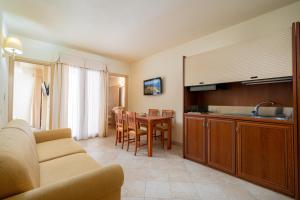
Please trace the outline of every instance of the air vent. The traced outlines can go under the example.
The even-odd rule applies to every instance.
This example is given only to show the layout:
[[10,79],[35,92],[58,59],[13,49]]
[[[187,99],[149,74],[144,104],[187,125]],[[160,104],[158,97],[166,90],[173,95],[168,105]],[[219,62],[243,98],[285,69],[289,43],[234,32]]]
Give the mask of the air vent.
[[216,90],[216,85],[205,85],[203,86],[194,86],[190,87],[190,91],[192,92],[201,91],[207,91]]
[[265,84],[278,83],[288,82],[292,82],[292,76],[288,76],[286,77],[271,78],[265,79],[251,80],[247,81],[243,81],[242,84],[249,85]]

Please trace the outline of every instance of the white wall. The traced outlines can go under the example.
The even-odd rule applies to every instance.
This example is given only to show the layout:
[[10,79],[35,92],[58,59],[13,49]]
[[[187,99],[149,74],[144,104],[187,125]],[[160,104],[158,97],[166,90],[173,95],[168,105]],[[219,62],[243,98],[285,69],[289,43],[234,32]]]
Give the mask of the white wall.
[[64,54],[73,56],[77,56],[83,58],[99,61],[107,65],[109,72],[122,74],[127,75],[130,73],[129,64],[121,61],[103,56],[80,51],[74,49],[68,48],[58,45],[42,41],[31,39],[23,36],[17,35],[10,33],[10,35],[18,38],[21,40],[23,47],[23,53],[22,57],[28,58],[45,61],[53,62],[57,60],[59,56]]
[[7,97],[8,88],[7,86],[8,74],[8,70],[5,57],[3,57],[2,46],[3,42],[3,38],[5,38],[7,33],[5,24],[3,18],[1,11],[0,14],[0,128],[5,124],[7,123],[7,108],[8,110]]
[[[265,14],[247,21],[230,27],[192,41],[178,46],[143,59],[131,65],[131,76],[129,84],[129,109],[138,112],[146,112],[148,108],[173,109],[176,111],[176,124],[174,128],[174,132],[173,140],[177,142],[182,142],[183,140],[182,136],[183,108],[183,56],[189,56],[244,41],[260,36],[266,36],[275,31],[279,31],[291,27],[293,21],[300,21],[300,1],[293,4]],[[158,76],[163,77],[164,93],[159,96],[143,96],[143,80]]]

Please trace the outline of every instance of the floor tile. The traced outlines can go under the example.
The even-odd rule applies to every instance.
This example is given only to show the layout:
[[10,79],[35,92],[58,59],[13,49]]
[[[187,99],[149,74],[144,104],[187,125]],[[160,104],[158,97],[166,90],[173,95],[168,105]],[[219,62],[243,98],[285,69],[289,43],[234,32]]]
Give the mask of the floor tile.
[[123,185],[124,193],[123,197],[135,197],[144,198],[145,194],[145,190],[146,182],[144,181],[133,181],[129,182],[125,182],[124,187]]
[[170,182],[170,185],[172,197],[174,199],[198,199],[200,198],[196,189],[193,183],[179,182]]
[[196,183],[195,186],[201,199],[218,200],[223,200],[227,199],[225,195],[224,194],[224,188],[222,188],[219,184],[211,183],[201,184],[203,183]]
[[173,196],[171,196],[170,183],[166,181],[148,181],[146,184],[146,188],[145,197],[150,198],[162,198],[169,199]]

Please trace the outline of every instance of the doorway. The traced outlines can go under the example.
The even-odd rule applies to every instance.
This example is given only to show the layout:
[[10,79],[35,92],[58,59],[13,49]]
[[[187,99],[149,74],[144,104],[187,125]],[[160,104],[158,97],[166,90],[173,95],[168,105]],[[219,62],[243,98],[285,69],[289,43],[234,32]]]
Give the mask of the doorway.
[[127,110],[127,91],[128,77],[125,75],[113,74],[109,74],[108,89],[108,125],[111,129],[115,127],[115,119],[114,110],[118,108],[122,108],[126,110]]
[[14,60],[11,67],[13,69],[9,72],[12,74],[12,79],[9,86],[12,100],[10,104],[10,113],[11,119],[22,119],[26,121],[30,124],[32,128],[39,130],[48,130],[50,122],[50,94],[51,70],[51,65],[40,63],[31,62],[24,60]]

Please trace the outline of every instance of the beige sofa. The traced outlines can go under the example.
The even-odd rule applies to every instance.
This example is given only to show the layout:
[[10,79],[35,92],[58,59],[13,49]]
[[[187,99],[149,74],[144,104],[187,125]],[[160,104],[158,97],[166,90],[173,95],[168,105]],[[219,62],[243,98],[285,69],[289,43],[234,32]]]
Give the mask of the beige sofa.
[[82,147],[71,138],[71,129],[59,129],[51,131],[32,133],[31,129],[25,121],[19,120],[14,120],[5,127],[0,130],[0,199],[56,200],[65,199],[75,200],[80,199],[90,199],[113,200],[120,199],[121,187],[123,183],[124,177],[122,169],[119,165],[112,165],[103,167],[89,156]]

